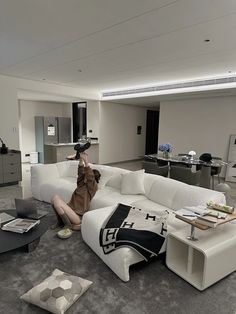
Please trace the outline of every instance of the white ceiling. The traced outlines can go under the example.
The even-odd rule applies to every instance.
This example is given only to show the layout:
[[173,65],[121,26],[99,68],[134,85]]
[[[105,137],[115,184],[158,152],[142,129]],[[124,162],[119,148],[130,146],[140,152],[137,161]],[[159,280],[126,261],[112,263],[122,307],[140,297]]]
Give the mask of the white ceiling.
[[[236,0],[230,0],[65,0],[0,0],[0,74],[42,81],[75,87],[85,87],[94,92],[109,91],[142,86],[211,77],[236,75],[236,40],[234,34],[236,27]],[[209,43],[204,41],[210,39]]]

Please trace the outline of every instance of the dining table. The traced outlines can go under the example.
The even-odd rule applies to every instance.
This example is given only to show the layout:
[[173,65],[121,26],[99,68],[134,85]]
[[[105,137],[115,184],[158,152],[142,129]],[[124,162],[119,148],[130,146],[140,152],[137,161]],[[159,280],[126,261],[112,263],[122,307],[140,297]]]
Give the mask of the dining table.
[[148,154],[150,155],[145,155],[145,158],[148,159],[155,161],[161,160],[162,161],[166,161],[169,165],[169,167],[171,163],[175,163],[188,165],[190,167],[195,166],[199,166],[201,167],[201,171],[200,180],[199,186],[210,189],[211,187],[211,167],[221,167],[225,165],[227,165],[227,163],[221,160],[215,160],[213,159],[209,162],[205,162],[196,157],[189,158],[186,154],[186,157],[182,155],[181,156],[175,155],[170,155],[167,157],[162,156],[164,155],[158,154]]

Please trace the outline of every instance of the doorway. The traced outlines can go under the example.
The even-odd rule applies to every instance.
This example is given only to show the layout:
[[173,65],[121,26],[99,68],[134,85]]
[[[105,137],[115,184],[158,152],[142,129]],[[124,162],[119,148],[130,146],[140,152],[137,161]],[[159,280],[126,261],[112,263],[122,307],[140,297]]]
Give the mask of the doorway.
[[87,106],[87,102],[75,102],[77,103],[72,103],[72,111],[73,131],[73,142],[75,143],[84,136],[86,137],[87,135],[87,130],[86,132],[87,126],[87,122],[86,124],[87,118],[86,108]]
[[146,127],[146,140],[145,151],[145,155],[152,154],[156,154],[158,150],[158,143],[159,123],[159,111],[155,110],[147,110]]

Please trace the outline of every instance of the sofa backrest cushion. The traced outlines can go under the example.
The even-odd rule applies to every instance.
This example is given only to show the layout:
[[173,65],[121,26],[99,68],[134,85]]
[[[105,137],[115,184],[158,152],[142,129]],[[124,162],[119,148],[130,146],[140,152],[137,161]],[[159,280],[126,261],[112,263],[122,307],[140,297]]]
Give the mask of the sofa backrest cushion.
[[56,163],[56,165],[58,169],[59,175],[61,177],[77,177],[77,170],[79,161],[75,160],[71,160],[73,161],[64,161]]
[[[90,166],[92,169],[96,169],[99,171],[101,175],[100,180],[98,186],[99,189],[101,189],[105,187],[105,186],[110,184],[108,184],[110,180],[110,179],[122,173],[122,169],[114,167],[104,165],[94,164],[90,164]],[[120,188],[120,184],[118,188],[119,190]]]
[[58,180],[60,176],[57,168],[56,164],[39,164],[35,165],[31,165],[31,188],[32,194],[35,198],[39,200],[43,200],[43,199],[40,193],[40,188],[44,183],[52,180],[53,179]]
[[153,185],[153,183],[158,181],[159,183],[159,178],[161,179],[162,177],[158,175],[145,173],[144,179],[145,195],[148,195],[150,193],[152,185]]
[[111,169],[101,169],[103,170],[99,170],[99,171],[101,175],[98,185],[99,190],[100,189],[104,188],[107,183],[114,174],[114,171]]
[[151,187],[150,192],[146,195],[148,199],[160,204],[169,208],[172,208],[172,205],[174,197],[176,193],[179,189],[184,190],[186,189],[187,184],[174,180],[160,176],[157,176],[156,180],[153,183]]
[[187,185],[184,189],[178,189],[175,194],[170,208],[174,210],[177,210],[182,208],[185,206],[192,206],[201,205],[206,206],[206,203],[212,200],[217,203],[221,203],[225,204],[225,197],[223,193],[216,191],[196,186]]
[[145,194],[144,181],[144,175],[145,177],[144,169],[136,171],[129,172],[131,173],[122,174],[121,189],[121,194],[128,194],[132,195],[141,194]]
[[115,168],[118,169],[114,174],[109,180],[107,183],[107,186],[120,190],[121,188],[121,184],[123,176],[121,175],[132,172],[129,170],[119,168]]

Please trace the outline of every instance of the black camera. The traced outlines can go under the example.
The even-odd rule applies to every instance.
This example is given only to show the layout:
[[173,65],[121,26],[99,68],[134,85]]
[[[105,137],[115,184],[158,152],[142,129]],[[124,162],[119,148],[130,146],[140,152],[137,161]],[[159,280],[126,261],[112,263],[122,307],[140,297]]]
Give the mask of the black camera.
[[81,153],[88,149],[91,145],[91,143],[90,142],[86,142],[84,143],[79,143],[74,146],[74,150],[76,150],[76,154],[75,158],[77,161],[80,157],[80,153]]

